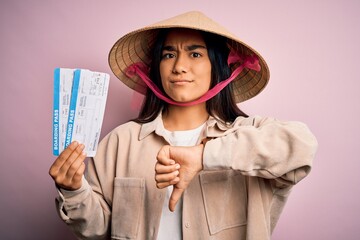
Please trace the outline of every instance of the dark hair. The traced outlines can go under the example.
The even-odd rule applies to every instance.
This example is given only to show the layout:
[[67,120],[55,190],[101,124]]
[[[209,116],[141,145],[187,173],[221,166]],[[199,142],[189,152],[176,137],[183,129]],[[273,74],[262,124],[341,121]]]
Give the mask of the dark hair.
[[[218,35],[206,32],[200,31],[204,39],[207,48],[208,54],[211,64],[211,81],[210,88],[214,87],[218,83],[226,79],[231,75],[231,71],[227,63],[229,52],[226,42],[226,38]],[[239,116],[249,117],[238,108],[234,99],[232,88],[232,84],[231,83],[225,87],[225,88],[212,98],[206,102],[206,108],[208,113],[219,120],[227,123],[231,123]],[[148,89],[139,115],[134,121],[141,123],[149,122],[153,120],[157,117],[161,110],[167,111],[168,107],[168,103],[167,103],[155,96],[155,95],[152,91]],[[150,68],[150,79],[156,84],[158,88],[164,92],[161,81],[160,72],[159,68],[160,64],[163,45],[167,34],[170,29],[164,29],[159,31],[159,33],[153,47],[152,60]]]

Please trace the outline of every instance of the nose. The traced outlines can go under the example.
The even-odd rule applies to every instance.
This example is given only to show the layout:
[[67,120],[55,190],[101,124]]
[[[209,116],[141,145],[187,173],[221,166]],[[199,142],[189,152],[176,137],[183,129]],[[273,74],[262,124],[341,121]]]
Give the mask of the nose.
[[172,73],[177,74],[185,73],[187,72],[189,67],[188,62],[185,56],[182,55],[184,54],[179,54],[177,57],[173,67]]

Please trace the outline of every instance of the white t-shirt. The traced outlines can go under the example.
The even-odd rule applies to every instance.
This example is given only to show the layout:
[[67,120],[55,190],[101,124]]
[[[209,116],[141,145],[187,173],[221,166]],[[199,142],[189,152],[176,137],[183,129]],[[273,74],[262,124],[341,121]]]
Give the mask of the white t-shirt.
[[[159,229],[158,236],[157,240],[182,240],[182,197],[177,204],[174,212],[171,212],[168,207],[170,197],[172,192],[173,186],[167,187],[167,192],[162,210],[162,212]],[[166,134],[172,146],[194,146],[197,142],[201,132],[205,124],[195,129],[182,131],[177,131],[171,132],[166,129]]]

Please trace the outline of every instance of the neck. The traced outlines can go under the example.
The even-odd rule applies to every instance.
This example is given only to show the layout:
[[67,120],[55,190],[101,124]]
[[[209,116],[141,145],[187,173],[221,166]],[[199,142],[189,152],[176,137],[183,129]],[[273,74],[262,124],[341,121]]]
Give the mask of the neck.
[[208,119],[209,115],[206,109],[206,103],[201,103],[193,106],[181,107],[182,106],[169,105],[168,111],[164,112],[162,117],[165,129],[172,131],[177,131],[194,129],[198,127],[204,123]]

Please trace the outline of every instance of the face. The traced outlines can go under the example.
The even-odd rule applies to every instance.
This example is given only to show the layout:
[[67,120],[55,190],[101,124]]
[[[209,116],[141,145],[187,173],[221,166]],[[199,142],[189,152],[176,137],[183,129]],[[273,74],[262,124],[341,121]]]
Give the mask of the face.
[[170,31],[165,39],[161,56],[162,56],[160,63],[160,74],[162,83],[164,90],[169,97],[175,101],[180,102],[189,102],[197,99],[206,93],[210,89],[211,75],[211,63],[208,56],[206,45],[202,36],[198,31],[195,30],[180,29]]

